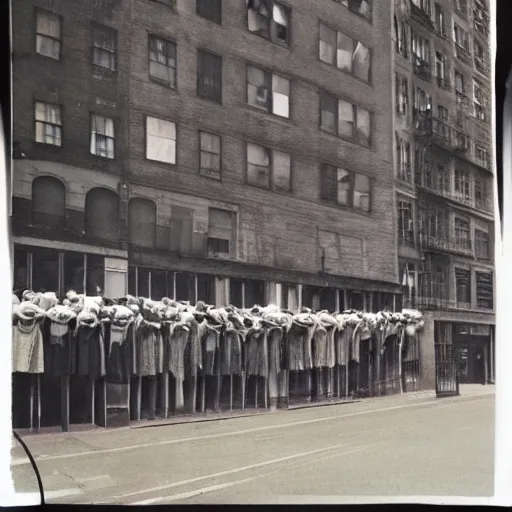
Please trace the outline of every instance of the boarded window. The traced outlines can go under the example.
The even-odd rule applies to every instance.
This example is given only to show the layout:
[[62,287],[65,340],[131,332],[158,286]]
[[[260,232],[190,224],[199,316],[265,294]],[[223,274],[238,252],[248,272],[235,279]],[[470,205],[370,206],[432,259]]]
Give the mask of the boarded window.
[[203,51],[198,51],[197,56],[197,95],[203,98],[222,103],[222,57]]
[[85,223],[87,235],[91,237],[111,241],[117,241],[119,238],[119,203],[117,194],[110,190],[103,188],[96,188],[89,191],[86,197]]
[[170,233],[170,250],[172,251],[184,253],[192,253],[192,248],[193,222],[194,211],[195,210],[178,206],[171,206]]
[[151,248],[155,247],[156,243],[156,204],[152,201],[140,198],[135,198],[130,200],[129,205],[129,235],[130,243],[140,246]]
[[35,225],[40,225],[52,227],[63,227],[65,223],[65,209],[66,205],[65,196],[65,188],[62,182],[56,178],[44,176],[34,179],[32,186],[32,223]]
[[60,59],[61,43],[61,19],[58,15],[42,10],[37,10],[36,37],[36,50],[38,54],[55,59]]
[[176,163],[176,123],[150,117],[146,117],[146,159],[172,164]]

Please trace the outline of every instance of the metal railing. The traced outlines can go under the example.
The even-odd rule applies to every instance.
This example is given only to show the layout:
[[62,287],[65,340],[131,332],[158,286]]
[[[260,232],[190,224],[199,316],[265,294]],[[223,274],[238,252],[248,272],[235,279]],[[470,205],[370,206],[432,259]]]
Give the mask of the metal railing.
[[426,249],[452,253],[468,256],[471,256],[473,252],[472,247],[472,241],[469,239],[463,238],[454,234],[452,235],[428,235],[420,232],[418,237],[419,241],[420,249]]

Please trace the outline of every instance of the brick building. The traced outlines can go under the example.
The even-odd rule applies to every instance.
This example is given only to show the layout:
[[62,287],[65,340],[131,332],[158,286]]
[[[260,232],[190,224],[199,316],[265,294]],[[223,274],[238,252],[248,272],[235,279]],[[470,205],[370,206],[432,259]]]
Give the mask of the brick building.
[[302,305],[332,309],[347,307],[373,309],[398,306],[399,294],[393,166],[393,54],[391,2],[234,0],[227,1],[153,0],[32,0],[13,4],[14,138],[13,228],[15,289],[100,292],[111,297],[131,294],[243,306],[273,302],[292,309]]
[[405,302],[430,313],[436,342],[456,344],[460,381],[465,382],[494,381],[494,360],[493,327],[495,323],[494,308],[494,235],[491,103],[491,59],[489,47],[489,6],[485,0],[412,0],[412,2],[395,1],[394,33],[395,47],[395,176],[397,199],[399,274],[403,288]]

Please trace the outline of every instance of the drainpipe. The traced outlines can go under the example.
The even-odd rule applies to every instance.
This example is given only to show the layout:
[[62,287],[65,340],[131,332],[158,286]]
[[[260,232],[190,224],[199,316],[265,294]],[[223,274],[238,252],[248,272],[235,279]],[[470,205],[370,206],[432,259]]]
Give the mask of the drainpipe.
[[404,393],[403,378],[403,366],[402,361],[403,347],[405,336],[405,329],[402,325],[400,335],[399,352],[398,357],[399,371],[400,393],[402,394]]

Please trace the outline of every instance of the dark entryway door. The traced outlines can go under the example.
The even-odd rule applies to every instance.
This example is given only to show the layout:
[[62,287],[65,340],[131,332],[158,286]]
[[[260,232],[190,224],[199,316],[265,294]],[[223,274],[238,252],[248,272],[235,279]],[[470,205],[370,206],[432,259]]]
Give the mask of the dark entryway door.
[[457,368],[457,362],[455,346],[451,344],[435,344],[436,385],[436,394],[438,397],[447,396],[455,396],[459,395],[459,384]]
[[460,383],[484,383],[486,378],[485,371],[485,343],[482,341],[473,339],[466,342],[459,342],[455,344],[456,350],[456,357],[458,378]]

